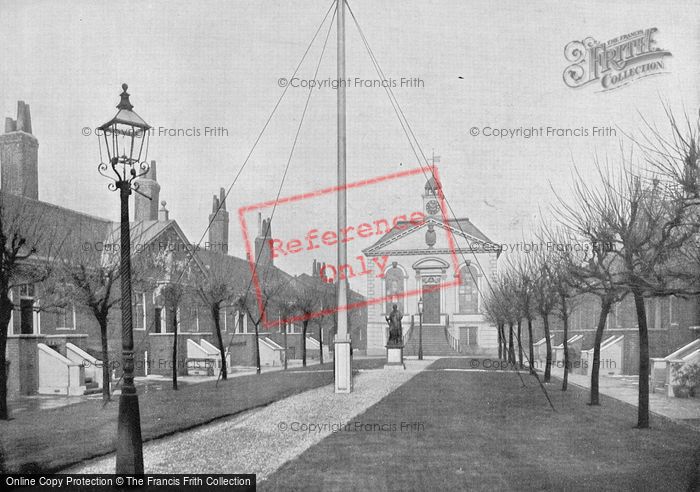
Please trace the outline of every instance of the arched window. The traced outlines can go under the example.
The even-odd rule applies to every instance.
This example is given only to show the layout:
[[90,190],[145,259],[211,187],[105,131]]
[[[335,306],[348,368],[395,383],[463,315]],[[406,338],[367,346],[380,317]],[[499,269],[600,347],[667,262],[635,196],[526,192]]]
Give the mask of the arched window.
[[405,290],[405,280],[403,270],[394,263],[385,273],[384,279],[385,283],[385,296],[388,298],[385,307],[385,313],[389,314],[392,310],[392,305],[396,303],[400,312],[405,313],[404,298],[400,296]]
[[458,311],[462,314],[473,314],[478,313],[478,289],[479,271],[474,265],[464,265],[460,270],[460,281],[458,293]]

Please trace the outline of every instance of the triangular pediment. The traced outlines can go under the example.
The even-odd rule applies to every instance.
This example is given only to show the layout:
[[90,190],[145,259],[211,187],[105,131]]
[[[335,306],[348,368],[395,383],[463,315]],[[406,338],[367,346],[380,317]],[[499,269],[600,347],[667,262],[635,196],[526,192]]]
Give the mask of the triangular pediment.
[[[401,223],[394,229],[373,245],[363,251],[366,256],[399,255],[447,255],[453,253],[486,252],[501,253],[498,245],[493,243],[479,232],[480,236],[469,233],[463,222],[455,221],[443,222],[441,218],[427,217],[424,222],[417,225],[409,222]],[[430,247],[426,237],[431,229],[434,233],[434,244]]]

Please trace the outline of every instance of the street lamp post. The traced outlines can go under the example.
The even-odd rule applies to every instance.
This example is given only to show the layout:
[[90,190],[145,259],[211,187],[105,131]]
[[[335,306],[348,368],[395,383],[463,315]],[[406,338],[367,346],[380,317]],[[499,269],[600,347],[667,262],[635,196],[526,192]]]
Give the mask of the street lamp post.
[[[98,172],[112,181],[107,187],[113,191],[119,190],[121,207],[120,239],[121,253],[120,275],[121,283],[122,354],[123,374],[122,390],[119,401],[116,474],[144,474],[138,397],[134,383],[134,354],[131,293],[130,238],[129,208],[128,199],[132,190],[138,192],[138,184],[133,181],[148,172],[149,167],[146,160],[148,148],[149,125],[133,111],[126,84],[122,84],[121,102],[117,105],[118,112],[112,119],[98,128],[98,137],[103,137],[107,153],[107,162],[102,161],[102,150],[100,145],[101,162],[98,166]],[[145,158],[140,159],[145,147]]]
[[419,321],[419,340],[418,359],[423,361],[422,333],[422,323],[423,303],[422,296],[418,301]]

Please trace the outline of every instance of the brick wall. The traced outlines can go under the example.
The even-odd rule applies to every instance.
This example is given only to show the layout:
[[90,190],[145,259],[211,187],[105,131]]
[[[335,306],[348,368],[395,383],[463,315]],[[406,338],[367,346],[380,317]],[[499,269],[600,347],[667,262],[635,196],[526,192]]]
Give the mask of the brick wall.
[[[156,374],[164,376],[171,376],[173,365],[172,359],[173,341],[174,334],[150,334],[149,339],[148,358],[149,374]],[[187,342],[185,341],[192,336],[188,334],[178,334],[177,361],[178,375],[186,375]]]
[[9,370],[7,382],[8,399],[13,399],[20,395],[19,358],[19,339],[15,338],[8,338],[7,343],[6,358],[9,363]]
[[[674,298],[645,299],[650,340],[650,357],[663,357],[697,338],[700,333],[689,329],[690,326],[700,325],[700,311],[697,298],[684,299]],[[576,311],[572,314],[569,324],[569,336],[584,334],[583,349],[592,347],[600,310],[600,302],[595,296],[587,296],[585,300],[579,304]],[[636,312],[633,299],[629,296],[625,300],[612,308],[604,334],[604,339],[615,333],[627,333],[638,334]],[[554,346],[563,342],[563,324],[559,316],[550,316],[550,327]],[[541,319],[535,319],[533,323],[533,340],[537,341],[545,335]],[[527,344],[526,330],[524,330],[523,343]],[[630,359],[629,366],[635,365]]]
[[70,342],[79,347],[84,348],[87,337],[76,334],[69,335],[34,335],[12,336],[7,339],[7,359],[10,363],[10,371],[8,379],[8,398],[15,398],[20,395],[30,395],[35,394],[39,386],[38,343],[43,343],[55,349],[64,356],[66,355],[66,343]]
[[38,171],[37,167],[38,157],[38,141],[34,136],[23,132],[12,132],[0,135],[0,172],[3,191],[18,195],[23,195],[38,200]]
[[28,395],[33,394],[37,391],[39,378],[38,375],[38,351],[36,347],[37,339],[22,337],[18,339],[18,354],[19,360],[13,362],[19,367],[19,391],[21,395]]
[[230,345],[231,365],[234,366],[255,366],[255,334],[234,334]]
[[[302,337],[301,333],[296,334],[287,334],[287,338],[288,358],[291,359],[295,358],[300,360],[302,356]],[[264,336],[272,340],[284,348],[285,344],[285,333],[273,332],[271,333],[266,333]],[[307,359],[310,358],[310,353],[307,345]]]

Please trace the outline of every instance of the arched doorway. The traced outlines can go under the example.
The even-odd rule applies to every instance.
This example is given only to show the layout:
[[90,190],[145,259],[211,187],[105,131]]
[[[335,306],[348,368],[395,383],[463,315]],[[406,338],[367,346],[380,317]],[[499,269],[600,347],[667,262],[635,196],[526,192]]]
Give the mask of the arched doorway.
[[440,324],[443,302],[440,285],[444,280],[449,264],[443,260],[438,258],[423,258],[412,265],[416,272],[420,287],[423,304],[423,323],[428,324]]

